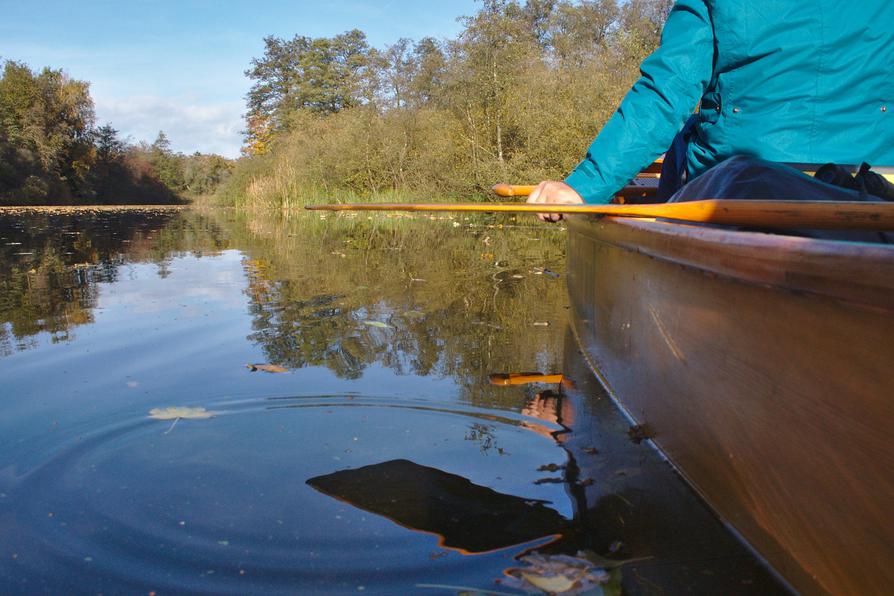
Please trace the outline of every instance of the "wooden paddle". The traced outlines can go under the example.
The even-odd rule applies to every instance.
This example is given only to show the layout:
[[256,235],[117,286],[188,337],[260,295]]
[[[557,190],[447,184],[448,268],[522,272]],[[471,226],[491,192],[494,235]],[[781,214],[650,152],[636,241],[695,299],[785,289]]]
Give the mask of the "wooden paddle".
[[894,203],[878,203],[810,201],[701,200],[691,202],[617,205],[613,204],[537,204],[515,203],[385,203],[309,205],[305,209],[335,211],[485,212],[582,214],[644,218],[659,218],[690,222],[781,229],[841,229],[864,230],[894,230]]

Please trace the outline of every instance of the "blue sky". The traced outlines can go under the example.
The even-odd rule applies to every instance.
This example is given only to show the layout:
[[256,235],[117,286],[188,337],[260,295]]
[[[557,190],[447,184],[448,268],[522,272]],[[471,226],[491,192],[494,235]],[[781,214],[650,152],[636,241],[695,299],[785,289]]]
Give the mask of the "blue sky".
[[46,66],[65,69],[73,78],[89,81],[99,123],[109,122],[132,141],[153,140],[159,129],[166,131],[175,150],[213,152],[235,157],[240,146],[245,94],[251,85],[243,73],[252,58],[263,54],[263,36],[331,36],[353,28],[364,30],[372,46],[381,47],[400,38],[453,37],[462,29],[456,18],[476,11],[476,0],[451,0],[436,2],[405,0],[355,0],[327,1],[309,0],[252,2],[231,0],[33,0],[0,0],[0,58],[24,61],[34,69]]

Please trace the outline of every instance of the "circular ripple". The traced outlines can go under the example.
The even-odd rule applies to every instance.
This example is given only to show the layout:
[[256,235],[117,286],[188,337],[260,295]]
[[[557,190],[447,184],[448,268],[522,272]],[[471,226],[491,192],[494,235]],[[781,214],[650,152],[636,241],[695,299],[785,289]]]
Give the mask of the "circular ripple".
[[[522,549],[516,546],[474,556],[440,545],[436,534],[402,526],[400,515],[389,518],[318,491],[307,484],[307,479],[395,460],[408,460],[427,473],[465,480],[498,493],[543,501],[567,518],[571,509],[562,484],[533,484],[545,474],[536,469],[544,464],[564,462],[564,453],[550,435],[558,426],[509,412],[385,397],[345,395],[337,396],[303,396],[205,405],[218,415],[205,420],[156,421],[141,416],[60,447],[58,454],[13,483],[0,504],[0,580],[14,592],[143,590],[210,591],[219,593],[272,592],[406,592],[418,584],[489,585]],[[370,482],[369,491],[396,489]]]

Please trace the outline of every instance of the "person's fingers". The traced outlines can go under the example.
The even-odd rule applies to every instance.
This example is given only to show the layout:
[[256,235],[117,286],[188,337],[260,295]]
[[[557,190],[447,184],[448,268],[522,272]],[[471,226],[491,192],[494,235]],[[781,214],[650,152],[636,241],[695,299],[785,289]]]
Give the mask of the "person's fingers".
[[[545,183],[541,181],[529,195],[526,202],[529,203],[537,203],[541,202],[540,197]],[[547,221],[546,214],[538,213],[536,215],[539,220],[545,222]]]
[[[552,181],[541,181],[530,194],[527,200],[528,203],[543,204],[561,204],[575,202],[573,198],[569,200],[566,199],[567,190],[564,183]],[[553,213],[538,213],[537,216],[541,221],[555,223],[560,221],[565,217],[561,214]]]
[[542,183],[538,184],[528,197],[527,203],[533,203],[544,202],[540,200],[540,199],[545,183],[541,182]]

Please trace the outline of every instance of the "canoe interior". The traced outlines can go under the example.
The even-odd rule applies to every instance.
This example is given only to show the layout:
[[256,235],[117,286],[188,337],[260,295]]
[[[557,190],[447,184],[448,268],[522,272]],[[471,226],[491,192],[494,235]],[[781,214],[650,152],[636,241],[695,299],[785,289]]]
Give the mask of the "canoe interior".
[[700,228],[668,223],[574,217],[569,219],[568,282],[578,340],[609,392],[636,422],[647,426],[659,448],[715,510],[788,581],[803,593],[883,593],[894,583],[894,517],[890,513],[894,488],[894,452],[888,432],[894,427],[894,379],[889,371],[894,358],[894,248]]

